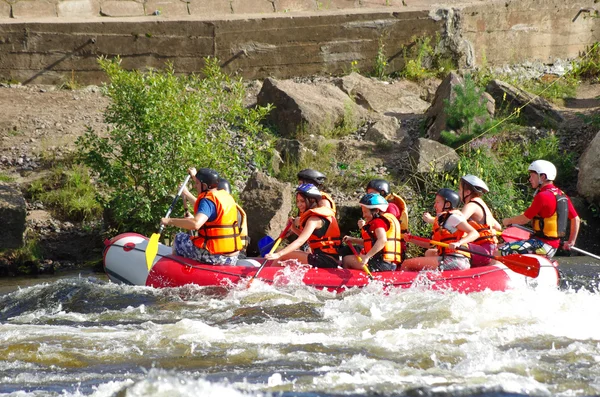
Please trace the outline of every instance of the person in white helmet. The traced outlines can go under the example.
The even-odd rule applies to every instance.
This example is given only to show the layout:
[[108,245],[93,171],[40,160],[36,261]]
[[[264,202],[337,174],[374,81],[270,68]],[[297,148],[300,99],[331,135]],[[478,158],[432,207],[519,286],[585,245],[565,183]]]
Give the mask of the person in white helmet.
[[[498,242],[496,236],[496,231],[501,231],[502,227],[495,218],[487,205],[482,198],[483,194],[488,193],[489,189],[486,183],[477,176],[468,174],[463,176],[460,181],[458,192],[461,200],[464,204],[461,210],[463,215],[471,226],[477,230],[479,236],[474,242],[468,243],[468,248],[472,251],[471,262],[471,267],[483,266],[489,264],[491,260],[489,256],[496,251]],[[475,254],[475,252],[481,253],[485,256]]]
[[556,187],[553,183],[557,173],[556,168],[551,162],[544,160],[535,160],[528,169],[530,175],[529,180],[531,187],[537,190],[532,203],[523,214],[513,217],[503,219],[503,225],[508,226],[513,224],[522,225],[531,221],[534,232],[530,239],[507,243],[499,247],[499,254],[504,255],[517,253],[522,254],[530,253],[544,255],[549,258],[553,257],[560,245],[560,239],[566,235],[567,220],[571,221],[568,240],[563,243],[562,248],[568,250],[575,245],[580,226],[580,219],[570,200],[566,194]]

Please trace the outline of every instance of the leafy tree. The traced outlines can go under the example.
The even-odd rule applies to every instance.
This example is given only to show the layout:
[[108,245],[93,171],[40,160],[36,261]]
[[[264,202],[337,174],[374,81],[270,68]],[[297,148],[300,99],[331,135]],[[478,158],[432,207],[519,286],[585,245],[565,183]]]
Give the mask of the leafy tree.
[[84,162],[97,174],[98,182],[107,189],[101,200],[118,230],[133,230],[144,233],[156,231],[160,217],[164,215],[178,186],[183,180],[190,166],[215,168],[232,182],[246,179],[248,167],[266,167],[271,151],[271,139],[260,123],[271,107],[244,107],[245,88],[241,79],[234,79],[222,72],[216,58],[206,58],[202,76],[177,76],[172,66],[168,64],[165,71],[140,72],[123,70],[119,58],[111,60],[102,58],[98,62],[111,80],[103,89],[111,101],[104,114],[105,120],[112,126],[107,134],[98,135],[91,127],[77,142],[83,154]]
[[483,90],[478,87],[470,75],[466,75],[464,79],[464,84],[455,86],[454,91],[455,97],[453,101],[444,100],[445,110],[447,117],[447,126],[455,130],[462,129],[462,134],[470,135],[476,133],[475,128],[478,122],[483,124],[489,120],[485,98],[483,96]]

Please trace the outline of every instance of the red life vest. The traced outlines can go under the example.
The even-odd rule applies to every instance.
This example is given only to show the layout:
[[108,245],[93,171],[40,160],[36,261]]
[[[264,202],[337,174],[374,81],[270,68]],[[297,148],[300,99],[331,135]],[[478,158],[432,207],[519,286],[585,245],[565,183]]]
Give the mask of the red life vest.
[[210,190],[204,194],[199,195],[194,206],[194,214],[197,213],[200,201],[205,198],[211,201],[215,204],[216,212],[216,218],[212,221],[207,221],[198,231],[198,236],[193,238],[193,242],[196,247],[206,250],[214,255],[221,254],[231,254],[240,251],[243,246],[241,236],[241,225],[238,224],[238,209],[234,199],[231,195],[224,190]]
[[333,209],[326,207],[317,207],[303,212],[300,217],[300,227],[302,230],[310,217],[315,216],[323,219],[326,223],[323,227],[327,228],[325,229],[321,237],[318,236],[314,233],[320,233],[322,228],[314,230],[308,240],[308,245],[313,251],[318,250],[328,254],[337,255],[339,247],[341,243],[340,230]]
[[[456,210],[452,210],[450,211],[445,211],[436,217],[433,227],[433,233],[432,240],[447,243],[458,242],[466,233],[458,229],[452,233],[444,227],[447,220],[453,213],[460,214],[460,212]],[[457,251],[449,248],[438,246],[437,248],[439,256],[450,255],[460,255],[470,257],[469,253],[462,251]]]
[[[383,256],[383,260],[387,262],[398,264],[402,262],[401,253],[401,233],[400,231],[401,227],[397,218],[390,214],[386,213],[381,213],[381,217],[389,226],[386,232],[387,241],[382,250]],[[365,253],[369,252],[375,243],[377,239],[375,232],[375,230],[370,230],[369,226],[372,222],[368,222],[361,230],[361,236],[364,242],[364,249]]]

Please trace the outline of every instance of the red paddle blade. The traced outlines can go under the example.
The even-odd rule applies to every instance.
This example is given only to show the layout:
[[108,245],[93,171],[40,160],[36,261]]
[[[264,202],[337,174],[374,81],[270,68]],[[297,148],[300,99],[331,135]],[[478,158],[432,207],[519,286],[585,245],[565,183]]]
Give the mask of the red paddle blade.
[[513,226],[511,226],[502,231],[501,236],[505,242],[511,242],[523,240],[528,240],[531,236],[530,232],[526,230]]
[[538,277],[540,270],[540,264],[537,258],[523,255],[519,254],[513,254],[505,256],[496,256],[493,258],[504,264],[510,269],[517,273],[522,274],[528,277],[534,278]]

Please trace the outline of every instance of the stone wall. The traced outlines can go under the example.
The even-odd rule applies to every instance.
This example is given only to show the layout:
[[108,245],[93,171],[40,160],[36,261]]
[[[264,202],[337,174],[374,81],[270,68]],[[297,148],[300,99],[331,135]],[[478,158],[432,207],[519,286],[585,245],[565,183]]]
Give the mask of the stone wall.
[[381,43],[390,62],[389,71],[398,70],[403,63],[402,50],[415,37],[441,35],[445,47],[459,57],[463,65],[510,63],[536,59],[547,62],[557,58],[574,57],[588,45],[598,40],[597,18],[588,18],[594,11],[577,14],[582,7],[592,7],[595,0],[502,0],[447,0],[443,7],[432,0],[142,0],[0,0],[0,80],[14,80],[25,83],[60,83],[73,78],[80,83],[99,83],[107,77],[98,69],[97,57],[120,55],[126,68],[161,68],[167,60],[181,73],[199,72],[205,56],[217,56],[228,72],[239,72],[244,78],[263,78],[269,76],[281,78],[319,74],[339,74],[348,72],[354,60],[362,71],[371,69]]

